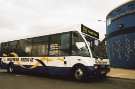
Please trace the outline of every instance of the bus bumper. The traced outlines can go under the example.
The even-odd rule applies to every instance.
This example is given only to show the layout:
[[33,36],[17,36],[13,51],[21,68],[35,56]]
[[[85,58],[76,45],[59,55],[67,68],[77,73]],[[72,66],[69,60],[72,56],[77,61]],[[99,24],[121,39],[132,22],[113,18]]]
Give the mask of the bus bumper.
[[88,67],[90,77],[92,78],[95,77],[106,77],[106,74],[110,72],[110,66],[108,65],[95,65],[92,67]]

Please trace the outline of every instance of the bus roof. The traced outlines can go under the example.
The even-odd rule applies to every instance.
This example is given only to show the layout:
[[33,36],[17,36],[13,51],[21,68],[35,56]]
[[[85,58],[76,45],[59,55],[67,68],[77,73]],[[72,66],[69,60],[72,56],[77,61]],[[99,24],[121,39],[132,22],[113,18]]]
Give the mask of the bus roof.
[[[82,24],[77,24],[73,25],[67,25],[53,28],[55,27],[52,27],[51,29],[51,27],[47,29],[41,30],[37,31],[39,32],[33,33],[32,32],[32,36],[29,36],[19,39],[12,40],[8,41],[4,41],[7,42],[15,41],[23,39],[28,39],[36,37],[38,37],[42,36],[55,34],[67,32],[74,31],[82,32],[88,35],[92,36],[96,38],[99,38],[99,33],[89,28]],[[82,28],[85,29],[85,33],[84,30],[82,30]]]
[[52,27],[54,26],[50,27],[52,26],[48,27],[43,27],[41,30],[39,27],[39,31],[37,27],[36,31],[32,31],[26,36],[19,37],[16,39],[12,39],[0,42],[1,43],[13,41],[24,39],[27,39],[37,37],[48,35],[61,33],[66,32],[73,31],[77,31],[81,30],[81,24],[77,24],[73,25],[69,25],[59,26]]

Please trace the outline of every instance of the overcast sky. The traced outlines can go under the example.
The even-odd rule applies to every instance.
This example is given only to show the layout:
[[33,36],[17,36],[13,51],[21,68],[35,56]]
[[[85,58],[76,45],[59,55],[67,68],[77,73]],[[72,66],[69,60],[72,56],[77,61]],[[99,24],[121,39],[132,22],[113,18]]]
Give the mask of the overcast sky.
[[[119,5],[124,3],[129,0],[0,0],[0,42],[11,40],[15,40],[17,39],[31,37],[37,35],[37,34],[40,35],[39,31],[40,32],[44,32],[44,30],[46,30],[50,28],[55,30],[56,27],[58,27],[70,24],[83,24],[99,32],[100,34],[100,39],[103,39],[106,30],[105,25],[105,21],[104,23],[107,14],[113,9]],[[103,21],[98,21],[98,20],[102,20]]]

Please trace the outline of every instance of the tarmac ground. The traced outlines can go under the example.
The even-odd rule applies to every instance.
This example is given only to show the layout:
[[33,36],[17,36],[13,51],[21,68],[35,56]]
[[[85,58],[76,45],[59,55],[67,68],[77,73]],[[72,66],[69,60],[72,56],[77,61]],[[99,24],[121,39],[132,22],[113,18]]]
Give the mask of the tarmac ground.
[[[28,75],[14,74],[10,74],[5,71],[7,70],[0,70],[0,89],[134,89],[135,87],[134,70],[130,70],[120,69],[112,68],[110,74],[109,72],[108,76],[106,80],[93,80],[89,82],[82,82],[74,81],[70,79],[65,78],[47,77],[34,76]],[[130,74],[127,74],[128,72]],[[126,74],[124,74],[125,72]]]

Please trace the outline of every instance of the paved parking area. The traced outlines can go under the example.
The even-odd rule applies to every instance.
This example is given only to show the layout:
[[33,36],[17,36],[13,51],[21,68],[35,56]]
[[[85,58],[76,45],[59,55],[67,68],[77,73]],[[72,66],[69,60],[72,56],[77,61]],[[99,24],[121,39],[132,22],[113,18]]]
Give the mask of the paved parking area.
[[68,79],[58,78],[48,77],[32,76],[25,75],[11,74],[4,72],[0,72],[0,89],[134,89],[135,87],[135,80],[131,79],[114,78],[108,78],[105,80],[93,80],[89,82],[85,83],[83,82],[79,82]]
[[117,68],[111,68],[111,70],[109,74],[107,75],[111,77],[120,78],[131,79],[135,79],[135,70],[131,69],[127,69]]

